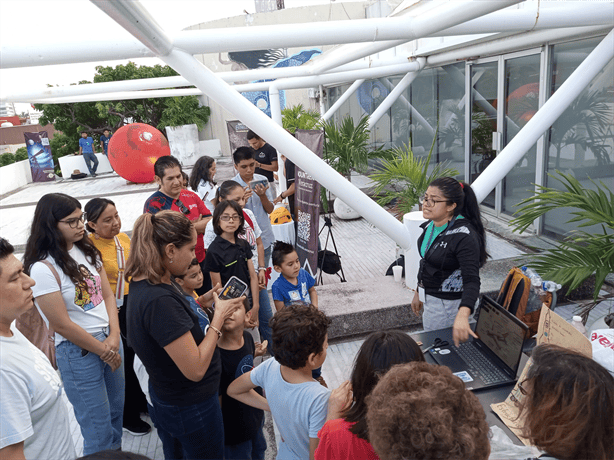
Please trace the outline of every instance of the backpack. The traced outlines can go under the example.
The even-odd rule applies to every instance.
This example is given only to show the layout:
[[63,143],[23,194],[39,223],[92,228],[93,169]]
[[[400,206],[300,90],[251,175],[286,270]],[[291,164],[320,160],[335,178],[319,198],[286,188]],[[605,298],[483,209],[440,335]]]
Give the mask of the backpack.
[[552,294],[548,292],[544,299],[541,299],[531,291],[531,281],[517,266],[510,270],[501,286],[496,302],[526,324],[530,328],[527,332],[527,338],[531,337],[536,334],[540,315],[542,302],[550,308],[552,301]]
[[[54,369],[57,369],[55,343],[55,334],[53,330],[47,326],[36,306],[31,306],[33,307],[18,317],[16,321],[16,327],[26,338],[47,356]],[[61,295],[61,281],[58,273],[51,263],[46,260],[39,261],[48,266],[55,278],[60,288]]]

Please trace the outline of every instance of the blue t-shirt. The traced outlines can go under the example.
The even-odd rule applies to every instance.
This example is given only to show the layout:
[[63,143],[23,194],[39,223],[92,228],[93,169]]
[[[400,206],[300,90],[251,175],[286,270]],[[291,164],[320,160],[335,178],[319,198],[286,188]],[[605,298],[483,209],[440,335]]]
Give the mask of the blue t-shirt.
[[79,140],[79,145],[82,149],[82,153],[93,153],[93,141],[92,137],[82,138],[82,136]]
[[198,302],[190,295],[185,295],[185,296],[189,303],[191,308],[198,317],[199,325],[203,331],[206,336],[206,334],[210,324],[209,319],[206,313],[202,308]]
[[300,301],[311,303],[310,295],[308,291],[315,285],[315,279],[305,270],[301,268],[297,278],[298,285],[291,284],[283,275],[279,276],[272,286],[273,299],[279,301],[283,301],[285,306],[293,302]]
[[104,136],[106,135],[101,135],[100,137],[100,141],[103,143],[104,153],[107,154],[108,148],[108,144],[112,136],[112,134],[110,134],[109,137]]
[[303,460],[309,458],[309,438],[317,438],[317,434],[326,421],[330,391],[315,381],[294,384],[286,382],[281,375],[281,365],[272,357],[261,364],[251,371],[250,378],[253,384],[262,388],[265,392],[272,416],[280,432],[282,440],[279,445],[277,459],[284,460],[290,459]]

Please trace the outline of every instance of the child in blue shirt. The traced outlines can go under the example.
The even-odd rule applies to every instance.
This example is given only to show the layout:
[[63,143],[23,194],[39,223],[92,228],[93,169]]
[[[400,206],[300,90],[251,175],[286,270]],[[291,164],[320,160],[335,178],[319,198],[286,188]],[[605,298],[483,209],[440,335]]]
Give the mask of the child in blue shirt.
[[281,274],[272,286],[272,292],[275,306],[277,311],[294,302],[304,302],[318,307],[318,298],[315,286],[315,279],[306,271],[300,267],[300,261],[297,253],[293,246],[287,243],[280,241],[276,241],[274,245],[272,256],[272,260],[274,269]]
[[[195,292],[195,290],[203,286],[203,274],[197,259],[194,257],[186,274],[182,276],[175,275],[173,278],[176,283],[180,286],[186,298],[194,312],[198,315],[199,324],[205,334],[210,324],[210,319],[208,314],[202,307],[198,301],[199,297]],[[216,288],[220,288],[219,284]],[[203,297],[207,295],[206,293]]]

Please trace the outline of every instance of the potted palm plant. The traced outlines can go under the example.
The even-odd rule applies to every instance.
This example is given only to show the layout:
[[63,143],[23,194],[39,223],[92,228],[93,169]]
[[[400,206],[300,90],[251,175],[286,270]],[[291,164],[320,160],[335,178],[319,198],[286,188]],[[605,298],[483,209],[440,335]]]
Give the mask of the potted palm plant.
[[375,172],[368,177],[377,184],[373,193],[378,196],[378,204],[385,206],[394,201],[393,211],[396,217],[401,219],[404,214],[411,212],[432,181],[440,177],[453,176],[460,174],[456,169],[448,167],[449,162],[442,162],[435,165],[430,173],[428,171],[432,154],[437,136],[437,133],[427,157],[418,157],[414,155],[410,146],[406,145],[391,150],[387,159],[382,159]]
[[[597,183],[591,180],[595,189],[584,188],[577,179],[571,175],[557,171],[549,176],[563,184],[563,190],[538,185],[537,194],[521,201],[515,218],[510,222],[514,231],[523,232],[539,217],[551,210],[564,207],[573,209],[567,222],[577,224],[578,230],[574,231],[554,248],[529,257],[532,265],[544,278],[552,280],[566,287],[568,293],[577,288],[591,276],[595,276],[595,283],[592,306],[597,305],[600,291],[604,284],[607,275],[614,272],[614,193],[601,181]],[[589,232],[580,229],[591,226],[599,226],[600,230]],[[591,308],[582,310],[584,318],[588,317]]]
[[[330,166],[350,181],[352,172],[365,173],[368,168],[368,159],[379,158],[385,151],[382,147],[371,148],[369,141],[370,135],[368,128],[368,116],[363,116],[356,125],[352,117],[349,115],[344,118],[338,127],[331,119],[323,124],[325,132],[325,159]],[[325,211],[328,207],[328,199],[326,195],[326,190],[322,188],[322,199]],[[339,209],[345,205],[340,202],[335,204]],[[354,216],[358,214],[347,212],[347,216]],[[345,218],[339,212],[339,218]]]

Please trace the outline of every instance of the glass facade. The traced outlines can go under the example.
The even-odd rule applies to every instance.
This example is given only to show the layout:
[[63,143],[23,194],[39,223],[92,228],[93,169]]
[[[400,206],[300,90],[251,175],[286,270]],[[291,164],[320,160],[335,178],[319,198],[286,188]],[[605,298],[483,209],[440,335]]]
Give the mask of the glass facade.
[[[427,156],[437,131],[437,139],[433,150],[432,163],[445,162],[459,171],[458,179],[465,179],[467,173],[471,183],[481,174],[495,157],[522,129],[548,97],[556,91],[604,37],[597,37],[499,56],[495,56],[472,62],[461,62],[437,68],[423,70],[371,130],[371,141],[374,146],[395,147],[410,143],[415,155]],[[545,134],[523,157],[501,183],[483,202],[484,210],[508,220],[519,202],[535,193],[535,184],[557,187],[559,183],[548,178],[547,173],[557,170],[574,174],[586,187],[591,187],[590,179],[602,182],[614,189],[614,61],[611,61]],[[342,106],[333,117],[336,123],[349,114],[357,121],[364,115],[370,115],[401,79],[403,74],[391,77],[366,81]],[[559,237],[574,228],[563,223],[568,219],[568,209],[550,211],[541,221],[539,230]],[[328,88],[328,107],[332,105],[350,85]],[[466,91],[470,91],[470,103],[468,108]]]

